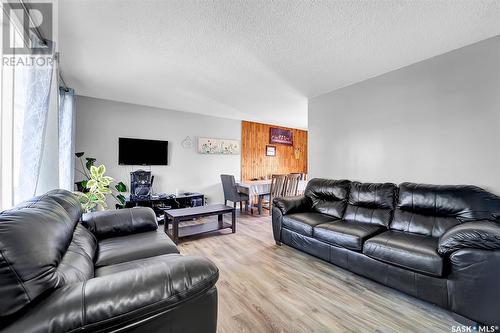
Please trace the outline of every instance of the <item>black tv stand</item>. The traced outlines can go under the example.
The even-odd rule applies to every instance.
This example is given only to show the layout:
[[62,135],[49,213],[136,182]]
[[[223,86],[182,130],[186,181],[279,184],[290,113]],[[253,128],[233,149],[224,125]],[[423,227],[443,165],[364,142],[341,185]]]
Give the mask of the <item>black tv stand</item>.
[[163,196],[165,197],[154,196],[148,199],[138,199],[132,200],[129,198],[125,203],[125,207],[129,208],[137,206],[147,207],[151,207],[155,212],[158,217],[162,217],[165,210],[183,208],[187,208],[195,206],[195,203],[201,201],[201,206],[205,206],[205,199],[203,194],[194,192],[178,194],[177,196],[171,195]]

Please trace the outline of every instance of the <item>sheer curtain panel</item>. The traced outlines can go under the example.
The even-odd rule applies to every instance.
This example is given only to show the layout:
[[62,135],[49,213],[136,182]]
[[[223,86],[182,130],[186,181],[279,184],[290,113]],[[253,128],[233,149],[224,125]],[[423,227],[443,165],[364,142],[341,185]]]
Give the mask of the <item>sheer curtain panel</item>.
[[[53,80],[54,55],[52,47],[46,54],[34,51],[28,53],[17,51],[19,46],[27,46],[30,50],[34,50],[33,46],[40,45],[41,40],[29,30],[29,34],[25,34],[23,23],[24,15],[18,11],[9,10],[13,2],[5,2],[0,3],[2,14],[0,19],[1,25],[1,38],[8,38],[9,45],[16,45],[6,53],[2,47],[2,57],[0,77],[0,105],[1,109],[0,124],[0,209],[5,209],[35,195],[39,181],[41,160],[45,147],[44,143],[51,92],[51,85],[58,80]],[[2,34],[7,30],[9,34]]]
[[52,81],[53,65],[52,61],[46,61],[44,65],[30,66],[17,65],[15,69],[14,102],[14,130],[13,137],[14,141],[13,164],[13,183],[14,205],[35,195],[39,179],[40,165],[44,147],[45,130],[46,128],[49,105],[50,91]]
[[70,190],[74,190],[74,177],[75,159],[74,155],[75,151],[75,99],[74,90],[70,88],[61,88],[59,90],[59,187],[63,189]]

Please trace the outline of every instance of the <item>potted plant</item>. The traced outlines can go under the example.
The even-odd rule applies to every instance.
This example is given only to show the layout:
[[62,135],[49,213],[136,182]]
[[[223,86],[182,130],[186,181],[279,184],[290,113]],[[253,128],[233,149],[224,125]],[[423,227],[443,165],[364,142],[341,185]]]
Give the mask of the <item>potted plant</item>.
[[107,209],[106,196],[110,195],[118,202],[118,206],[124,207],[126,198],[123,193],[127,191],[126,185],[122,182],[117,182],[111,177],[104,175],[106,171],[105,165],[95,166],[96,159],[91,157],[85,158],[86,161],[84,165],[83,158],[84,154],[82,151],[75,154],[80,161],[83,170],[75,169],[78,172],[85,178],[75,184],[80,197],[80,201],[85,212],[93,211],[101,207]]

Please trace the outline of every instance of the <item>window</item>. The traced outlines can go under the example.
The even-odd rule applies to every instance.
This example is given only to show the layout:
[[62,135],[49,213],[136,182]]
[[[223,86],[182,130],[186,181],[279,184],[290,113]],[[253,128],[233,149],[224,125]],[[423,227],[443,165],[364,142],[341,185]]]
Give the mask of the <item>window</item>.
[[[44,143],[51,88],[53,74],[53,55],[28,55],[14,54],[5,55],[2,50],[2,57],[0,83],[1,88],[0,93],[1,102],[0,131],[0,209],[6,209],[36,194],[39,178],[40,167],[43,151],[45,147]],[[20,30],[22,26],[16,15],[10,15],[9,22],[1,22],[2,29],[9,28],[11,43],[17,44],[24,40]],[[43,57],[43,61],[37,61],[33,63],[26,61],[30,56]],[[15,59],[14,63],[6,62],[4,58]],[[6,2],[2,6],[9,6]]]

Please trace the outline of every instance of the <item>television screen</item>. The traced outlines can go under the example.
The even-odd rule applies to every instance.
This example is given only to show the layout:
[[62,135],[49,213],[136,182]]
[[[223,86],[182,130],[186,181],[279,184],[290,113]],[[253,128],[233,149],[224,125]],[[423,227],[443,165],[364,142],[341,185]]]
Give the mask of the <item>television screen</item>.
[[127,138],[119,138],[119,165],[168,165],[168,141],[151,140]]

